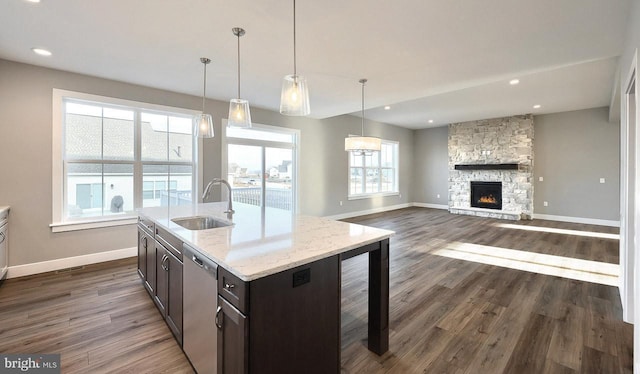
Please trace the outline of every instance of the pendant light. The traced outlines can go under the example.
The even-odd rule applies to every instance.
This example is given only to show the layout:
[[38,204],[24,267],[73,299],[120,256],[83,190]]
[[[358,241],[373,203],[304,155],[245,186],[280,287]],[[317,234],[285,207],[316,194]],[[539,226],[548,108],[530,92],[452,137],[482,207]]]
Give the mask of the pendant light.
[[305,77],[301,76],[297,74],[296,55],[296,11],[295,0],[293,0],[293,31],[294,71],[292,75],[284,76],[281,94],[280,113],[284,115],[295,116],[307,116],[310,112],[309,97],[307,85]]
[[237,38],[238,60],[238,95],[236,99],[230,99],[228,122],[228,127],[245,128],[251,128],[251,120],[249,102],[240,98],[240,37],[245,34],[245,30],[237,27],[232,29],[233,33]]
[[365,106],[364,101],[364,89],[367,79],[360,79],[359,81],[362,85],[362,115],[361,113],[362,121],[362,131],[361,136],[352,136],[345,138],[345,151],[354,152],[361,155],[370,154],[381,150],[381,139],[377,137],[364,136],[364,124],[365,120],[364,111]]
[[203,57],[199,59],[204,64],[204,81],[203,88],[202,109],[202,113],[194,118],[195,135],[200,138],[210,138],[214,137],[214,127],[213,120],[211,115],[205,113],[206,84],[206,67],[211,61],[209,58]]

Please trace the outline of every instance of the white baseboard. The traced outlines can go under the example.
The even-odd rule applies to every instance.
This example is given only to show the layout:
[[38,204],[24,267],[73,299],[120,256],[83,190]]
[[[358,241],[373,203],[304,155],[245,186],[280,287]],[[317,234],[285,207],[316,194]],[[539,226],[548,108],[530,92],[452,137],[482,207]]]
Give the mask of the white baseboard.
[[79,256],[65,258],[22,265],[10,266],[8,270],[7,278],[14,278],[64,269],[114,260],[137,256],[137,247],[121,249]]
[[413,205],[410,203],[404,203],[406,204],[401,204],[371,209],[362,211],[350,212],[336,215],[328,216],[323,217],[330,219],[337,220],[355,217],[361,216],[378,213],[394,210],[411,207]]
[[416,202],[412,203],[412,206],[419,207],[430,208],[437,209],[448,210],[449,208],[449,206],[445,204],[441,204],[421,203],[414,203]]
[[595,219],[577,217],[565,216],[561,216],[541,214],[535,214],[534,212],[533,217],[535,219],[540,219],[556,221],[565,222],[576,223],[597,225],[615,227],[620,227],[620,221]]

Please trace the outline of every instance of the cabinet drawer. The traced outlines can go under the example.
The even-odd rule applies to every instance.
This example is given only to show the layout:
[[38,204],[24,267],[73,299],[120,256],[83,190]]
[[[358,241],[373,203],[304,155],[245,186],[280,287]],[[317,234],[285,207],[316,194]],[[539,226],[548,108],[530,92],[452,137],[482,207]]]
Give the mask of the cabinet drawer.
[[156,240],[160,243],[177,257],[181,262],[183,261],[182,252],[182,241],[167,231],[159,227],[155,227],[155,236]]
[[139,227],[140,227],[153,237],[155,230],[155,225],[153,221],[144,217],[140,216],[138,217],[138,221]]
[[248,313],[248,297],[249,292],[247,284],[243,281],[223,268],[219,266],[218,283],[218,293],[223,297],[231,304],[237,308],[242,312],[246,314]]

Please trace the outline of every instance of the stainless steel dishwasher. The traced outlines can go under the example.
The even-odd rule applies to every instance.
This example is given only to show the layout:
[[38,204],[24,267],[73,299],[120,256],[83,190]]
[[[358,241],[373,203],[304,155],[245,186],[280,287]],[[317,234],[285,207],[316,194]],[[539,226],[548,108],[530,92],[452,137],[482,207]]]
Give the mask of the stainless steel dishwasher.
[[183,349],[198,374],[216,373],[217,367],[217,330],[215,322],[218,295],[217,286],[217,264],[205,258],[192,248],[184,243],[183,248],[184,254],[183,291]]

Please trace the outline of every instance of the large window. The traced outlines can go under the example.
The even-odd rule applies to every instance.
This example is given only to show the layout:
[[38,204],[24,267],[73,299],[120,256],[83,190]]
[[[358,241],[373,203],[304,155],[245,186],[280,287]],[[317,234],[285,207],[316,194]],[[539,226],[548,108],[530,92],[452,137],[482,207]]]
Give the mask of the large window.
[[193,112],[184,110],[58,90],[54,90],[54,174],[53,178],[54,204],[53,231],[67,231],[58,227],[80,222],[111,221],[134,216],[136,208],[187,204],[192,204],[195,198],[194,185],[196,144],[192,135],[192,124]]
[[354,152],[350,152],[349,157],[349,198],[355,199],[378,195],[399,194],[398,179],[398,142],[383,141],[381,151],[368,154],[363,154]]

